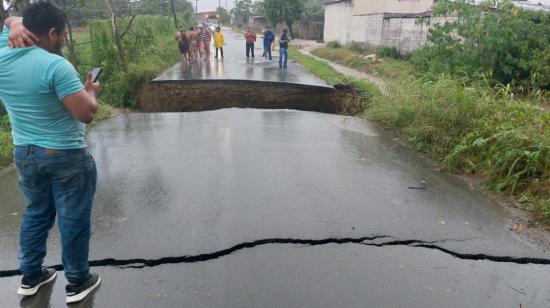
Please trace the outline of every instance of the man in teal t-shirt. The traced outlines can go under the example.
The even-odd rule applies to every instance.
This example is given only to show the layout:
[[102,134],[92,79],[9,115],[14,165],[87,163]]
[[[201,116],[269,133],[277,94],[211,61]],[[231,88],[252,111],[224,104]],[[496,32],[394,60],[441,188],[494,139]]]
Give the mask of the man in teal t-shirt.
[[25,197],[25,208],[20,237],[20,271],[23,275],[18,294],[28,296],[36,294],[40,287],[53,281],[57,275],[54,269],[41,268],[46,252],[46,239],[57,215],[61,237],[63,266],[68,283],[66,287],[66,303],[81,301],[100,284],[99,276],[89,272],[88,259],[91,220],[90,216],[96,184],[96,165],[86,147],[85,136],[85,125],[93,120],[98,108],[96,98],[99,91],[99,83],[92,83],[90,73],[84,87],[74,67],[67,60],[60,56],[66,32],[67,18],[61,10],[44,0],[40,0],[26,7],[22,18],[7,18],[0,37],[0,97],[10,118],[14,145],[14,160],[18,171],[20,187]]

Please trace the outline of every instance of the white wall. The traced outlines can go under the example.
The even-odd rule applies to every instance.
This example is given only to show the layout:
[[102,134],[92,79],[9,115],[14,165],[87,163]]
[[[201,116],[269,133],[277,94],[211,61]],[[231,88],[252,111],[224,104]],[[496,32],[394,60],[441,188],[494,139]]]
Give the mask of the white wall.
[[338,3],[332,4],[326,6],[325,11],[324,38],[325,42],[336,41],[345,44],[351,40],[350,34],[351,20],[351,13],[352,7],[350,2],[342,2]]
[[[325,42],[337,41],[344,45],[350,44],[353,42],[358,42],[372,48],[381,47],[394,47],[402,54],[407,54],[422,46],[427,41],[428,26],[421,24],[417,24],[417,18],[385,18],[383,13],[360,15],[355,14],[356,10],[349,2],[343,2],[327,5],[325,11],[325,27],[324,38]],[[419,4],[428,5],[428,11],[431,6],[432,0],[428,2],[423,0],[388,0],[388,2],[399,2],[410,1]],[[366,0],[354,0],[354,5]],[[419,7],[420,12],[425,12],[426,7]],[[374,2],[379,0],[371,0]]]
[[434,0],[353,0],[353,14],[356,15],[378,14],[385,13],[420,13],[425,12],[430,10]]
[[352,16],[350,13],[347,17],[342,14],[333,14],[332,17],[326,14],[324,38],[325,42],[337,41],[344,45],[350,44],[353,42],[358,42],[372,48],[381,47],[394,47],[402,54],[407,54],[422,46],[427,41],[428,26],[421,24],[417,24],[417,18],[384,18],[384,14],[379,14],[360,16]]

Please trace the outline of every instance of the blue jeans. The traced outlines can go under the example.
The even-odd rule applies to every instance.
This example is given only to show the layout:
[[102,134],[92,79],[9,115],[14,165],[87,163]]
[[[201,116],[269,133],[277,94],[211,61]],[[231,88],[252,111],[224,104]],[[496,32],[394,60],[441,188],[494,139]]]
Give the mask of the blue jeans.
[[271,43],[264,43],[264,57],[268,57],[269,60],[272,60],[272,54]]
[[30,146],[15,146],[14,156],[19,178],[19,185],[24,195],[25,201],[25,208],[20,236],[20,271],[25,275],[32,275],[40,270],[47,250],[46,243],[49,231],[53,226],[57,213],[62,247],[62,261],[66,277],[70,284],[78,284],[87,278],[89,270],[88,258],[89,244],[91,233],[91,211],[96,185],[97,175],[95,161],[86,149],[61,150],[57,151],[48,150],[31,144]]
[[280,51],[279,66],[282,67],[287,67],[288,52],[288,48],[282,48],[281,46]]
[[246,57],[249,58],[250,56],[250,52],[251,54],[251,56],[254,57],[254,43],[246,43]]

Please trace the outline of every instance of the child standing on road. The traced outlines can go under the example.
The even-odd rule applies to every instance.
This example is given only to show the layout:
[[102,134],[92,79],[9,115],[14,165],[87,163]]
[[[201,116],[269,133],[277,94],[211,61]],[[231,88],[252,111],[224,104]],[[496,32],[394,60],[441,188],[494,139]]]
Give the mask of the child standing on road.
[[254,58],[254,44],[256,40],[256,35],[249,27],[245,35],[246,45],[246,57],[249,58],[251,53],[252,58]]
[[220,27],[218,27],[217,26],[216,31],[214,34],[214,42],[216,50],[215,57],[216,58],[218,58],[218,49],[220,50],[222,60],[224,57],[223,52],[224,40],[224,36],[222,32]]
[[188,32],[189,40],[189,53],[191,61],[194,62],[197,58],[197,35],[195,31],[194,27],[190,27],[190,31]]
[[197,51],[196,55],[197,57],[197,61],[200,61],[202,58],[202,54],[203,54],[202,50],[203,46],[203,43],[201,35],[202,30],[202,26],[198,26],[197,32],[196,33]]
[[189,53],[189,37],[184,28],[180,26],[180,29],[176,35],[176,40],[177,40],[181,55],[181,62],[189,61],[190,60]]

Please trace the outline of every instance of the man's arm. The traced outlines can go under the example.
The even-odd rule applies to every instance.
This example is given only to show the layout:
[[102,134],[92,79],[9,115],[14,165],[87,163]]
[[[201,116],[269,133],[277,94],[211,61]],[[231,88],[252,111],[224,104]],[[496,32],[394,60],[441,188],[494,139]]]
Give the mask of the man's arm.
[[20,17],[8,17],[8,18],[4,20],[4,24],[9,28],[11,28],[13,23],[18,23],[22,24],[22,18]]
[[97,97],[99,93],[100,88],[100,84],[97,82],[92,84],[92,73],[90,72],[87,77],[87,80],[85,84],[85,89],[64,98],[63,103],[73,116],[81,122],[86,124],[90,124],[94,119],[98,109]]
[[14,48],[23,48],[31,46],[38,42],[38,38],[31,32],[24,27],[23,23],[23,19],[20,17],[8,17],[4,22],[5,26],[9,27],[9,34],[8,41],[9,47]]
[[58,98],[68,110],[74,118],[83,123],[88,124],[92,122],[98,109],[97,97],[99,93],[100,86],[98,82],[92,84],[92,74],[88,72],[87,80],[83,88],[78,74],[72,65],[66,59],[60,59],[52,69],[52,84],[55,92]]

